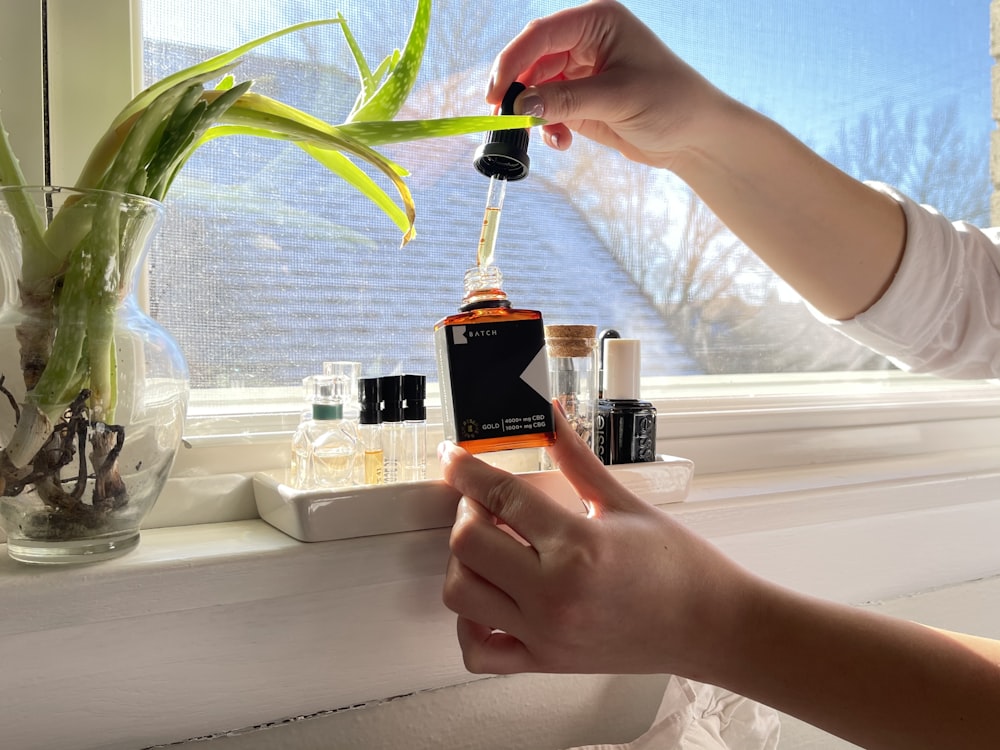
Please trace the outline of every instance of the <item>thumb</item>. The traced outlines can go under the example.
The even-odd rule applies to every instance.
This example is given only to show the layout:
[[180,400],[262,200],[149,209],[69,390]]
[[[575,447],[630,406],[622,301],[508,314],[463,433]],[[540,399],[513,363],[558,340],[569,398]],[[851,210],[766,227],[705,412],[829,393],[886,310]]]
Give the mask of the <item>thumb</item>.
[[622,85],[614,80],[618,77],[604,72],[589,77],[576,79],[557,79],[530,86],[518,95],[514,103],[514,111],[519,114],[528,115],[545,119],[548,124],[575,122],[587,120],[609,123],[616,117],[619,107],[615,104],[622,96]]
[[490,466],[450,441],[446,441],[438,448],[443,480],[462,495],[472,499],[512,529],[536,549],[543,549],[549,539],[559,539],[564,526],[579,518],[579,512],[571,511],[523,479],[498,468]]
[[554,404],[557,438],[555,444],[546,449],[553,462],[580,497],[587,505],[591,515],[600,515],[600,510],[617,511],[630,511],[649,506],[618,481],[587,444],[576,432],[567,420],[557,399]]

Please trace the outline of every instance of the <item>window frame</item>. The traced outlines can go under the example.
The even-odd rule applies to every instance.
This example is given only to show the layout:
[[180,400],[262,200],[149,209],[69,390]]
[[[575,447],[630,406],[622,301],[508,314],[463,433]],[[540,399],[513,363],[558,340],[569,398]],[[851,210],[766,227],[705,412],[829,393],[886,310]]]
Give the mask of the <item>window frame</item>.
[[[140,549],[116,561],[59,571],[30,569],[0,557],[0,647],[10,683],[21,686],[16,698],[0,706],[7,737],[15,744],[139,747],[224,735],[347,707],[363,710],[436,688],[456,685],[454,703],[470,704],[469,680],[454,638],[454,617],[439,602],[447,551],[447,529],[311,544],[299,543],[257,520],[249,478],[257,470],[280,467],[287,457],[290,430],[298,415],[297,392],[291,387],[262,393],[230,392],[226,410],[212,393],[194,395],[184,449],[145,529]],[[659,409],[659,450],[695,459],[697,473],[689,501],[664,507],[748,569],[792,588],[849,603],[877,602],[997,574],[994,530],[1000,522],[1000,480],[995,435],[1000,434],[1000,388],[989,382],[958,383],[894,374],[850,374],[643,380],[644,393]],[[50,15],[86,5],[73,21],[75,34],[94,43],[105,60],[116,58],[98,9],[133,23],[136,0],[48,0]],[[947,628],[949,611],[980,612],[975,631],[987,636],[1000,620],[995,581],[976,584],[963,611],[945,589],[945,600],[918,617]],[[28,12],[3,28],[18,46],[0,49],[21,60],[33,54],[39,19]],[[85,150],[94,140],[75,123],[56,119],[53,131],[68,133],[54,177],[72,173],[74,133]],[[40,128],[34,105],[3,112],[11,130],[35,134]],[[568,676],[547,692],[554,702],[574,700],[574,678]],[[85,111],[100,132],[129,93],[112,96],[114,111]],[[114,679],[95,680],[81,693],[79,676],[99,674],[114,664]],[[66,81],[89,74],[81,66],[53,79]],[[2,0],[6,22],[10,7],[26,8],[19,0]],[[132,49],[120,39],[122,59],[132,59]],[[607,707],[603,689],[593,711]],[[38,654],[44,654],[47,671],[40,675]]]
[[[949,440],[961,445],[981,445],[980,420],[1000,416],[1000,391],[995,384],[980,381],[960,382],[882,372],[853,374],[767,375],[644,379],[645,397],[653,399],[660,416],[660,451],[687,455],[694,450],[703,472],[739,471],[749,466],[808,465],[830,461],[829,441],[825,447],[799,442],[776,458],[772,451],[754,449],[790,432],[849,428],[845,434],[901,425],[949,425],[946,438],[926,429],[919,440],[878,446],[878,455],[896,456],[946,448]],[[121,105],[142,84],[140,0],[46,0],[49,35],[49,132],[52,182],[71,182],[85,160],[87,153]],[[270,457],[258,468],[271,469],[284,458],[274,447],[293,430],[301,407],[297,390],[293,387],[220,393],[194,392],[185,434],[194,454],[211,453],[210,463],[220,471],[241,470],[249,443]],[[32,28],[40,24],[38,7],[18,14],[5,26],[14,46],[12,54],[24,60],[42,54]],[[874,447],[860,442],[854,447],[839,445],[837,459],[865,458]],[[37,132],[39,119],[22,117],[9,123],[13,133]],[[33,175],[41,172],[34,148],[25,166]],[[438,412],[432,409],[428,420],[440,423]],[[40,100],[21,110],[29,113],[40,105]],[[232,406],[219,407],[221,394]],[[726,449],[727,444],[741,447],[737,453]],[[255,404],[254,411],[240,404]]]

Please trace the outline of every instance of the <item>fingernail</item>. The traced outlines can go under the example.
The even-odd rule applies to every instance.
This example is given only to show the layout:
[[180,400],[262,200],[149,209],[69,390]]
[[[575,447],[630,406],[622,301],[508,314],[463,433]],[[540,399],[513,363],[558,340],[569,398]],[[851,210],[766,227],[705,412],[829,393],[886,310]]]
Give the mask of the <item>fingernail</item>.
[[457,444],[450,440],[445,440],[438,444],[438,454],[439,460],[446,460],[452,457],[458,450]]
[[563,403],[558,399],[553,399],[554,406],[560,413],[563,417],[567,417]]
[[544,116],[544,103],[539,95],[532,93],[524,93],[515,103],[515,111],[520,111],[520,114],[540,118]]

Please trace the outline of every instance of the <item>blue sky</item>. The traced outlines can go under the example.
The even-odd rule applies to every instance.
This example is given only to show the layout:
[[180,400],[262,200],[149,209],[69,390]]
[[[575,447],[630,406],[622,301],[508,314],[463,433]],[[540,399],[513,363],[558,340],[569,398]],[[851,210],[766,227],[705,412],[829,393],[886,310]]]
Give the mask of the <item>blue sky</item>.
[[[962,97],[963,118],[969,128],[980,128],[984,136],[992,127],[990,104],[989,0],[623,0],[680,55],[728,93],[761,110],[813,145],[822,146],[844,119],[854,119],[860,111],[874,111],[890,95],[900,103],[920,101],[926,104]],[[532,15],[544,14],[573,3],[535,0]]]
[[960,97],[965,122],[986,132],[992,129],[990,109],[989,0],[741,0],[626,0],[630,8],[660,34],[674,50],[730,94],[771,115],[802,138],[821,139],[842,120],[865,110],[875,110],[887,96],[902,102],[930,103]]
[[[992,127],[989,96],[989,0],[623,0],[679,54],[728,93],[769,114],[810,144],[821,148],[842,121],[855,119],[861,111],[874,111],[890,95],[900,103],[919,102],[926,104],[961,97],[963,121],[986,134]],[[344,12],[362,43],[375,56],[387,52],[372,49],[380,36],[391,45],[402,43],[415,3],[384,0],[147,0],[147,8],[163,20],[153,34],[228,48],[285,23]],[[576,0],[513,0],[495,8],[488,22],[494,29],[491,43],[501,44],[532,18],[574,4]],[[331,55],[346,54],[336,32],[326,30],[318,37]],[[472,47],[465,50],[470,64],[486,65],[497,50]],[[212,20],[191,24],[184,20],[207,15]],[[285,42],[268,48],[278,53]],[[442,11],[446,0],[437,0]]]

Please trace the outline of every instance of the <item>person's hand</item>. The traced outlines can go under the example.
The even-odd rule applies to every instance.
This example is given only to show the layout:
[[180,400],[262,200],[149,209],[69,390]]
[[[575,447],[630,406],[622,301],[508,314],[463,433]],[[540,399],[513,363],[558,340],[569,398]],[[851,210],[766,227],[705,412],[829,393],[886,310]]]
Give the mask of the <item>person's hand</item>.
[[497,105],[512,82],[518,80],[529,87],[515,100],[515,111],[546,118],[542,134],[549,145],[562,150],[570,146],[573,130],[615,149],[634,161],[668,169],[683,151],[700,148],[699,140],[708,137],[714,123],[725,123],[733,102],[674,54],[649,28],[616,0],[594,0],[532,22],[504,48],[495,61],[486,100]]
[[[717,550],[657,508],[646,503],[622,487],[556,410],[557,442],[548,452],[578,493],[589,512],[573,512],[519,478],[488,465],[451,443],[443,443],[440,451],[444,480],[463,494],[450,540],[451,553],[443,590],[443,602],[458,615],[458,636],[467,668],[474,673],[555,672],[594,673],[642,673],[673,672],[696,677],[715,660],[724,658],[728,627],[738,627],[741,601],[745,601],[749,576],[723,557]],[[504,523],[525,540],[526,545],[497,525]]]

